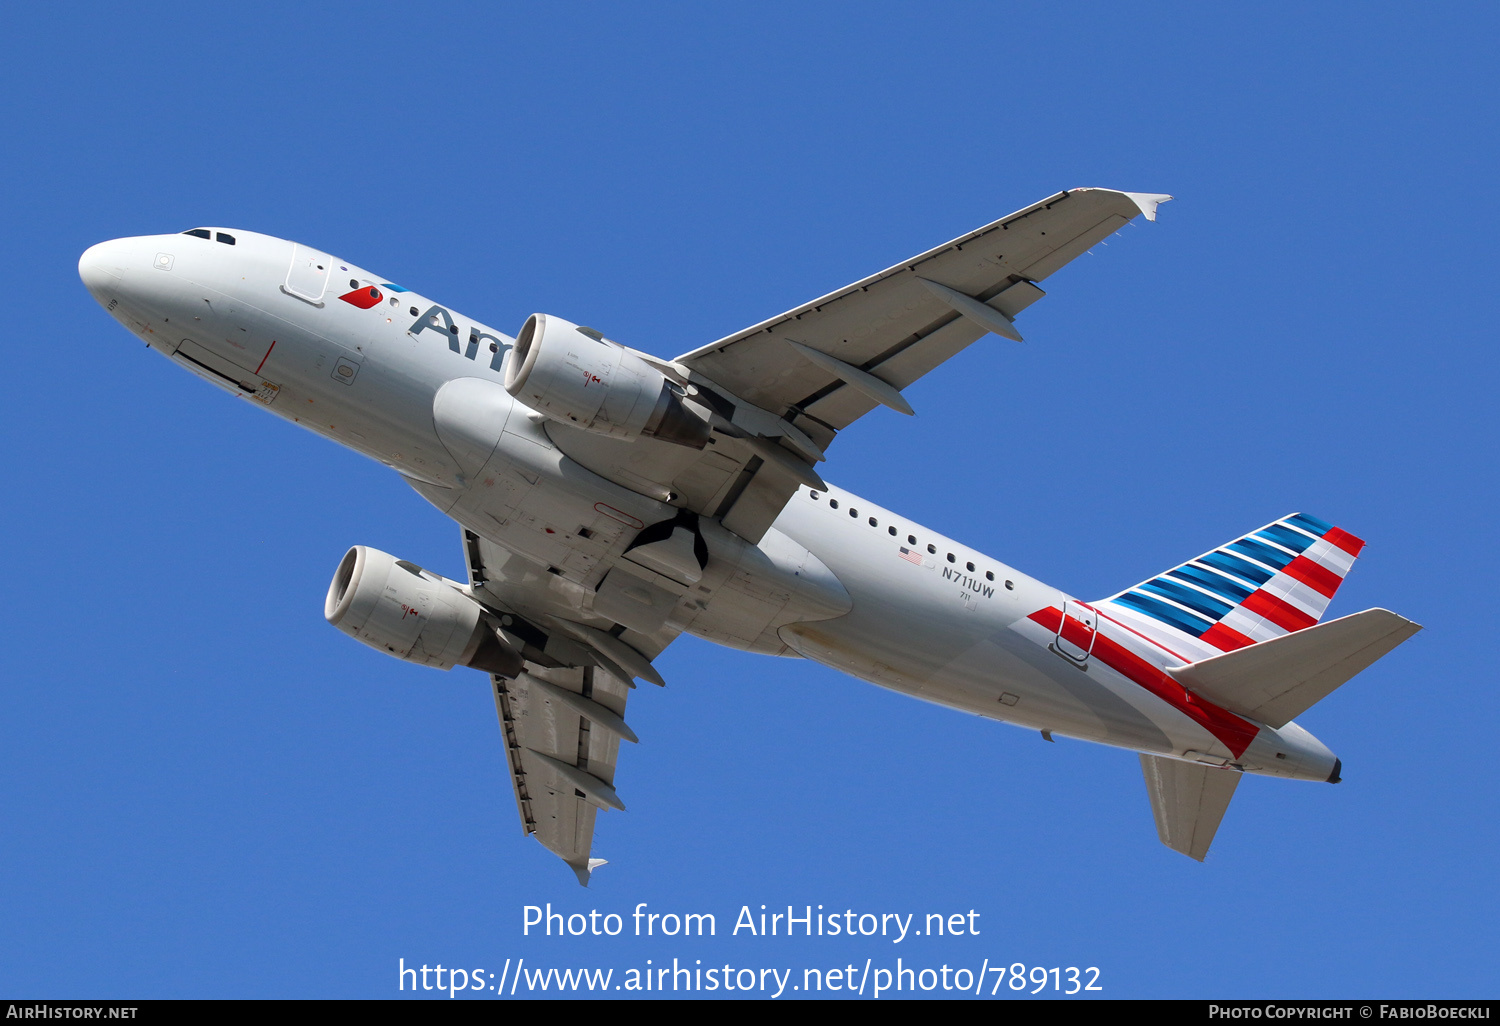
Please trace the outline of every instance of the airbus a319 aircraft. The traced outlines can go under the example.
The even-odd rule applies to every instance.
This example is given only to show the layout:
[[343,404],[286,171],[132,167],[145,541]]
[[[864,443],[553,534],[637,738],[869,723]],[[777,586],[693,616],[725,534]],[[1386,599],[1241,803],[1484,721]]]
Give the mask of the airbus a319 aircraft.
[[1243,774],[1338,783],[1341,761],[1293,719],[1421,628],[1383,608],[1318,622],[1364,543],[1315,515],[1295,512],[1101,601],[1083,601],[824,480],[819,467],[836,435],[879,405],[912,414],[902,390],[988,333],[1019,341],[1015,318],[1045,295],[1038,283],[1140,214],[1152,221],[1166,196],[1082,188],[1055,195],[867,278],[668,361],[551,314],[533,314],[513,337],[313,247],[238,229],[210,228],[101,242],[81,255],[79,273],[93,297],[149,347],[212,384],[385,464],[460,525],[468,579],[456,581],[367,546],[353,546],[338,565],[324,604],[328,621],[358,641],[406,661],[446,670],[463,665],[489,675],[521,824],[588,884],[597,810],[625,808],[615,786],[620,743],[638,740],[624,716],[635,680],[664,683],[652,661],[682,632],[764,655],[805,657],[898,692],[989,718],[1138,752],[1161,841],[1202,861]]

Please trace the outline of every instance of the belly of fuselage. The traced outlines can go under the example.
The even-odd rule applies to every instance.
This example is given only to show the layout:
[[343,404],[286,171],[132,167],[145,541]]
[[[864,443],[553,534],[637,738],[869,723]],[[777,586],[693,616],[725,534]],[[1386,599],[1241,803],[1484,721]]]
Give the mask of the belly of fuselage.
[[1169,751],[1176,747],[1151,714],[1151,697],[1103,665],[1079,666],[1017,628],[1034,610],[1061,603],[1066,596],[1045,584],[837,488],[816,498],[799,493],[776,525],[819,556],[849,591],[853,608],[842,617],[781,628],[782,638],[800,654],[865,680],[934,703],[1026,727],[1135,749]]

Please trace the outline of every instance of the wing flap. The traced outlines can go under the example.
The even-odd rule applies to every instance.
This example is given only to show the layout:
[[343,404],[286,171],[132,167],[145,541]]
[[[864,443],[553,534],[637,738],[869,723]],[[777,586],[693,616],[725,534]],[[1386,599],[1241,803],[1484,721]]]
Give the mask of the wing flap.
[[1205,857],[1243,774],[1237,770],[1213,767],[1142,753],[1140,760],[1160,840],[1168,847],[1201,862]]
[[1190,690],[1231,711],[1253,718],[1274,727],[1280,728],[1423,628],[1389,610],[1376,608],[1360,612],[1193,663],[1166,669],[1167,673]]

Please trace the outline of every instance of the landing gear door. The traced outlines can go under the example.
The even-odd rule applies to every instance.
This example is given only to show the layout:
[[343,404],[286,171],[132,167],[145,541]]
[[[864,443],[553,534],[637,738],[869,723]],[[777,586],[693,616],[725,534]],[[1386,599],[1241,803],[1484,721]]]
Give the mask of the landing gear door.
[[1063,614],[1053,646],[1055,652],[1081,667],[1086,666],[1097,638],[1098,614],[1087,604],[1074,600],[1064,602]]
[[292,259],[282,290],[288,294],[314,305],[321,306],[331,274],[332,261],[328,255],[300,244],[294,244]]

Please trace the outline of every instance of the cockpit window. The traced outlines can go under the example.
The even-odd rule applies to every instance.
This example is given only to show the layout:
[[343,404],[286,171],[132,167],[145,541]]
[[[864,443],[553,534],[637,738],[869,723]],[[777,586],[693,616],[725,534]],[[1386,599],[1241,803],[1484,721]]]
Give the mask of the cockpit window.
[[210,231],[204,228],[196,228],[182,233],[182,234],[207,240],[212,238]]
[[236,245],[236,240],[234,236],[224,232],[217,232],[217,239],[218,242],[230,245]]

